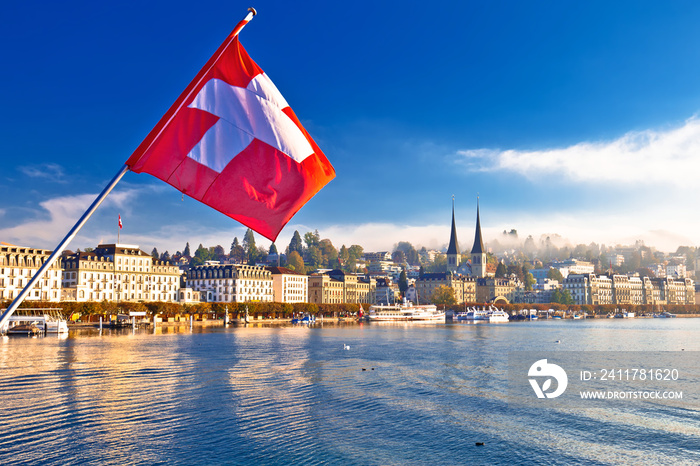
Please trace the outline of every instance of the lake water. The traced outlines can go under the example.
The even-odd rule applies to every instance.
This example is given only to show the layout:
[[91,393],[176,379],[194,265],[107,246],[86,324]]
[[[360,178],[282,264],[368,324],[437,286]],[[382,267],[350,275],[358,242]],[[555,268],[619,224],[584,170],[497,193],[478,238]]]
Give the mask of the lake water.
[[[509,360],[515,354],[586,355],[590,352],[620,352],[637,356],[665,350],[700,364],[700,319],[661,319],[549,321],[496,324],[328,324],[305,327],[298,326],[164,327],[152,332],[73,330],[67,338],[0,338],[0,464],[270,464],[404,465],[409,464],[700,464],[700,408],[690,399],[668,403],[654,401],[600,402],[582,406],[539,401],[531,391],[514,395],[509,388]],[[686,391],[700,390],[700,374],[683,374]]]

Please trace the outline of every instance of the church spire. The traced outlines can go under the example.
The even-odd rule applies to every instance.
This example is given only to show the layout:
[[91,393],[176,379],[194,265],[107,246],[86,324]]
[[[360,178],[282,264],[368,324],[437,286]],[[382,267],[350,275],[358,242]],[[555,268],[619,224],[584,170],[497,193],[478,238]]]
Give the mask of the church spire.
[[459,266],[461,259],[460,252],[457,239],[457,235],[455,219],[454,206],[454,194],[452,200],[452,222],[450,240],[446,255],[447,261],[447,270],[450,272],[455,272]]
[[477,197],[477,213],[476,228],[474,244],[471,253],[474,254],[484,254],[484,247],[482,237],[480,224],[479,205],[479,197]]
[[454,204],[454,197],[453,195],[452,204],[452,223],[450,240],[448,249],[447,250],[447,254],[459,254],[459,248],[457,238],[457,234],[455,221]]
[[483,243],[480,223],[479,206],[479,198],[477,195],[477,216],[475,238],[473,247],[471,253],[471,267],[473,276],[483,278],[487,276],[487,257]]

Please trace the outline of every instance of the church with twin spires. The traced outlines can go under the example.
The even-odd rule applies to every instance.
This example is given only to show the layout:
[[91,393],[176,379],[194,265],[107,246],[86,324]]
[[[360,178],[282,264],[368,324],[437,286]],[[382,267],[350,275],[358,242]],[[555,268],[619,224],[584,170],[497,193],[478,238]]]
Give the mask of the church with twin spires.
[[[480,223],[479,204],[477,198],[477,212],[475,238],[471,253],[471,276],[478,278],[485,278],[487,275],[487,260],[483,242]],[[447,272],[456,273],[460,265],[461,260],[461,256],[458,244],[455,220],[454,203],[453,197],[452,214],[452,222],[450,240],[446,254],[447,262]]]
[[425,273],[416,282],[416,289],[419,300],[423,302],[431,302],[434,293],[439,287],[446,286],[452,289],[457,304],[470,303],[506,303],[513,298],[513,292],[518,284],[506,278],[495,278],[493,272],[488,269],[487,257],[482,236],[480,221],[479,203],[477,198],[477,210],[476,227],[474,243],[470,255],[470,266],[466,263],[461,263],[462,259],[458,243],[455,218],[454,201],[453,197],[451,231],[449,244],[446,254],[447,272]]

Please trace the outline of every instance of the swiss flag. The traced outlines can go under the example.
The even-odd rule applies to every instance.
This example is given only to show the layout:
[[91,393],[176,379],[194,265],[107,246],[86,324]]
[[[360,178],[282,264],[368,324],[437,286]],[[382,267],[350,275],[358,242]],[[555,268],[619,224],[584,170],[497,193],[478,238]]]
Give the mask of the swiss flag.
[[131,170],[138,173],[146,172],[170,184],[184,193],[235,219],[273,241],[284,226],[301,207],[336,175],[333,167],[302,125],[281,94],[259,66],[249,57],[237,38],[239,24],[126,162]]

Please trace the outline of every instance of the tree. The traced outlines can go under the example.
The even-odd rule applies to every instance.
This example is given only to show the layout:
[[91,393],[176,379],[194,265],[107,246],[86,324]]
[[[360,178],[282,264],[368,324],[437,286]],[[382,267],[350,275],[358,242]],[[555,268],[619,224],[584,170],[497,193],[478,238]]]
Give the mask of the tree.
[[408,282],[406,273],[405,269],[401,271],[399,278],[398,284],[400,292],[404,295],[408,289]]
[[278,254],[278,251],[274,242],[270,246],[268,254],[272,255],[273,254]]
[[399,251],[403,252],[406,262],[411,265],[420,265],[420,256],[419,254],[410,242],[402,242],[404,241],[398,243],[395,247],[395,251]]
[[244,236],[243,240],[242,245],[247,257],[249,265],[253,265],[257,251],[254,234],[252,230],[248,228]]
[[231,245],[229,254],[232,254],[234,250],[237,246],[240,246],[239,241],[237,237],[234,237],[233,241]]
[[187,241],[186,246],[182,254],[182,255],[187,257],[191,257],[191,254],[189,242],[188,243]]
[[170,262],[171,260],[171,258],[168,251],[166,250],[165,252],[161,254],[160,259],[161,261]]
[[308,262],[307,265],[313,269],[321,268],[322,260],[322,254],[319,248],[315,246],[312,246],[307,249]]
[[287,261],[287,266],[289,269],[304,273],[305,269],[304,261],[300,254],[296,251],[292,251],[288,254]]
[[151,253],[151,256],[156,260],[158,260],[160,256],[156,247],[154,247]]
[[299,255],[303,254],[303,243],[300,235],[297,229],[295,231],[288,247],[287,253],[289,254],[295,250]]
[[398,264],[403,264],[407,262],[406,257],[404,252],[399,250],[397,250],[392,253],[392,261]]
[[567,290],[555,289],[552,293],[550,301],[553,303],[557,303],[567,305],[573,305],[573,299],[568,289]]
[[525,290],[529,291],[532,290],[533,285],[537,282],[536,281],[531,273],[527,272],[524,277],[524,280]]
[[317,229],[315,232],[307,232],[304,236],[304,241],[306,244],[309,249],[313,246],[318,246],[320,242],[320,235]]
[[338,262],[340,263],[341,269],[347,272],[353,271],[355,271],[348,268],[350,255],[348,250],[345,245],[342,245],[339,251],[338,256]]
[[517,264],[511,264],[507,266],[507,275],[515,275],[518,280],[524,283],[525,281],[525,276],[524,276],[522,267]]
[[430,299],[433,304],[452,305],[456,304],[456,300],[454,294],[454,289],[445,285],[441,285],[436,288],[433,292]]
[[229,254],[229,258],[235,263],[239,263],[240,264],[246,261],[246,254],[244,248],[239,244],[234,245],[233,246]]
[[550,267],[550,268],[547,273],[547,278],[554,280],[557,280],[560,284],[563,283],[564,279],[563,275],[561,274],[560,270],[553,267]]
[[206,247],[205,249],[201,243],[195,252],[194,256],[190,262],[190,266],[203,265],[206,261],[210,260],[210,252]]
[[321,258],[320,262],[321,266],[325,267],[334,268],[338,263],[338,252],[333,245],[330,239],[324,239],[319,242],[318,247],[321,254]]
[[427,264],[426,268],[426,272],[431,273],[439,273],[447,271],[447,259],[445,254],[437,254],[432,264]]
[[503,278],[505,277],[507,273],[507,269],[504,263],[503,262],[499,262],[496,270],[495,277],[498,278]]

